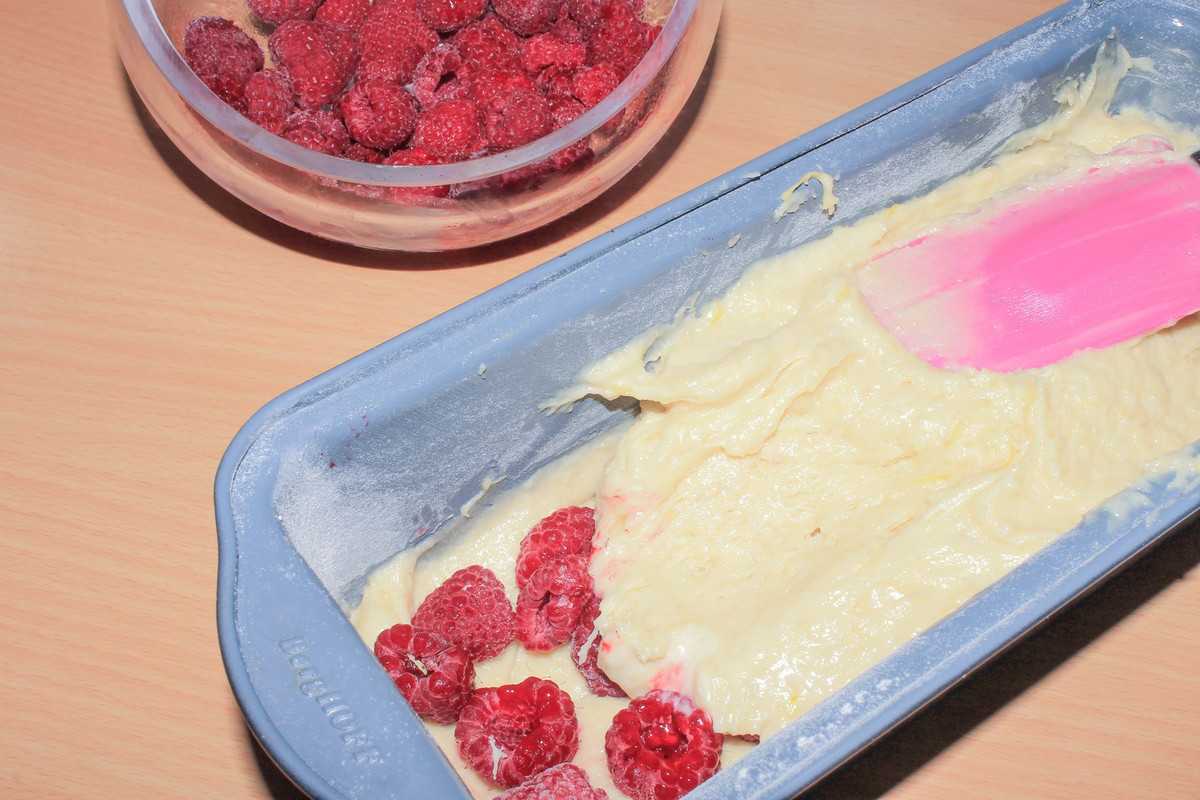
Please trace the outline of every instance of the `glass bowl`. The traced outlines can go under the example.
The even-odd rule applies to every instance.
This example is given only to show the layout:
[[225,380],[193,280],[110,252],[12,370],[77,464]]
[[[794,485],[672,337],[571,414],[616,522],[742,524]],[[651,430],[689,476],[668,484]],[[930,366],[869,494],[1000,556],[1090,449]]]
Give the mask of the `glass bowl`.
[[[326,239],[381,250],[442,251],[483,245],[537,228],[584,205],[618,181],[661,139],[684,105],[705,65],[715,36],[722,0],[647,0],[643,19],[662,23],[662,30],[643,59],[614,91],[574,121],[533,142],[508,151],[451,164],[428,166],[390,166],[357,162],[312,151],[259,128],[211,92],[184,62],[179,50],[187,23],[202,14],[231,18],[266,49],[267,28],[253,19],[243,0],[109,0],[118,50],[131,81],[147,108],[178,148],[217,184],[256,209],[288,225]],[[541,165],[584,139],[593,156],[567,172],[544,169]],[[415,199],[404,187],[447,187],[448,197]]]

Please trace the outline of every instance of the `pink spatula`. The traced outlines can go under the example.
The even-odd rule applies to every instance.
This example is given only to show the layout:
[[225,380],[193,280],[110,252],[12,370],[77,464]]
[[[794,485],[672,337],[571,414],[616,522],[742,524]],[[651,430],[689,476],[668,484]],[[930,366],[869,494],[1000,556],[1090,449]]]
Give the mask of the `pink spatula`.
[[909,350],[936,367],[974,367],[1002,371],[1041,367],[1081,350],[1101,348],[1163,328],[1200,309],[1200,167],[1193,161],[1156,157],[1134,164],[1100,166],[1073,181],[1036,193],[1028,192],[990,202],[985,208],[880,256],[859,269],[859,282],[870,308]]

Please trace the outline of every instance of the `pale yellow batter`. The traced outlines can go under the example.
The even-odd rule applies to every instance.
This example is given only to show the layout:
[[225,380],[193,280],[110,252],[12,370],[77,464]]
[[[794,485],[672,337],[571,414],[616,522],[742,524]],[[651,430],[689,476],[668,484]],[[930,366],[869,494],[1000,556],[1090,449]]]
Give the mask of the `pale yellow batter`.
[[[872,316],[857,288],[858,268],[870,255],[906,241],[934,221],[970,210],[999,191],[1043,180],[1047,170],[1079,170],[1133,136],[1155,133],[1185,152],[1196,140],[1134,113],[1111,117],[1103,112],[1113,84],[1130,62],[1122,53],[1111,70],[1064,94],[1065,113],[1022,137],[986,168],[754,268],[724,298],[647,335],[589,369],[565,396],[637,397],[642,411],[629,427],[551,467],[470,521],[467,530],[418,560],[404,556],[373,579],[354,620],[365,641],[410,614],[414,603],[460,566],[481,562],[510,583],[518,544],[533,522],[563,504],[595,504],[599,550],[591,562],[603,610],[597,626],[612,650],[601,655],[601,667],[632,695],[669,687],[693,697],[726,733],[770,735],[1031,555],[1145,471],[1149,461],[1200,439],[1200,321],[1192,317],[1170,328],[1100,352],[1083,353],[1041,370],[1005,374],[934,369],[905,350]],[[579,763],[616,798],[603,762],[603,731],[623,701],[590,697],[564,649],[536,658],[514,649],[479,671],[479,686],[513,681],[531,672],[557,679],[580,703],[583,730]]]

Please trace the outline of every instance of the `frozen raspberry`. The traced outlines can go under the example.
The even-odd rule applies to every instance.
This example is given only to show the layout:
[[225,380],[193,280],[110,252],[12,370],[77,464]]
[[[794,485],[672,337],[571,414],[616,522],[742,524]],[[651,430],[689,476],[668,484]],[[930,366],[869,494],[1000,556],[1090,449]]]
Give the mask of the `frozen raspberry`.
[[593,581],[583,557],[576,555],[566,555],[548,561],[534,572],[520,592],[516,610],[516,623],[517,637],[529,651],[547,651],[567,641],[571,636],[593,594]]
[[333,25],[357,35],[372,7],[370,0],[325,0],[316,11],[314,18],[318,21]]
[[538,91],[527,89],[515,89],[496,96],[490,101],[485,110],[485,126],[488,146],[494,150],[510,149],[530,142],[550,132],[553,122],[551,110],[544,96]]
[[332,25],[312,20],[290,20],[279,26],[271,35],[268,45],[276,66],[287,73],[292,80],[298,104],[302,109],[319,109],[329,104],[346,86],[353,74],[356,55],[354,35]]
[[584,33],[578,22],[569,14],[568,5],[565,1],[557,19],[547,33],[567,44],[582,44],[584,40]]
[[608,63],[617,69],[623,79],[643,57],[659,33],[660,27],[650,25],[641,20],[626,0],[610,0],[601,7],[601,19],[593,28],[586,42],[589,64]]
[[413,616],[412,623],[414,627],[435,632],[449,641],[466,648],[474,660],[485,660],[499,655],[515,638],[515,615],[502,583],[491,570],[477,564],[457,571],[424,599]]
[[434,156],[450,160],[464,159],[483,148],[485,144],[485,133],[482,118],[477,106],[470,100],[460,98],[447,100],[419,114],[411,142],[413,147],[424,150]]
[[485,106],[498,96],[516,90],[536,90],[537,86],[533,78],[517,65],[510,69],[495,68],[489,69],[476,69],[467,86],[467,95],[481,106]]
[[359,59],[355,77],[360,80],[376,77],[387,78],[403,85],[411,82],[416,66],[426,52],[440,42],[437,33],[422,20],[417,12],[414,0],[389,0],[375,3],[359,31]]
[[492,0],[493,9],[502,22],[515,32],[527,36],[544,32],[549,29],[558,17],[563,0]]
[[457,30],[483,16],[488,0],[416,0],[417,9],[422,19],[433,29],[446,33]]
[[519,69],[523,40],[503,24],[494,13],[489,13],[479,20],[468,25],[455,33],[451,40],[462,54],[465,60],[482,73],[497,69],[510,70]]
[[574,70],[584,64],[587,53],[586,48],[581,42],[569,43],[551,33],[543,33],[531,37],[525,41],[522,56],[522,65],[527,72],[535,74],[547,67],[552,66],[564,71]]
[[264,64],[264,56],[260,46],[231,20],[213,16],[202,16],[191,21],[186,27],[183,40],[183,56],[186,63],[205,84],[228,104],[240,110],[245,109],[245,86],[250,79]]
[[379,634],[374,646],[374,653],[398,688],[418,715],[429,721],[446,724],[455,722],[472,695],[474,679],[474,667],[465,649],[450,643],[433,633],[418,630],[407,624],[397,624]]
[[595,529],[594,509],[578,506],[569,506],[557,510],[535,524],[521,542],[516,563],[516,587],[523,588],[534,572],[551,559],[566,555],[590,556]]
[[366,146],[357,142],[352,142],[342,155],[345,158],[363,163],[382,164],[387,155],[383,152],[371,147]]
[[612,725],[606,735],[605,748],[610,772],[617,788],[636,800],[673,800],[685,794],[716,773],[719,768],[723,737],[714,730],[710,717],[685,696],[670,691],[653,691],[634,700],[614,716]]
[[337,100],[336,109],[341,115],[352,138],[368,147],[389,150],[398,146],[407,140],[414,130],[418,111],[417,101],[407,90],[398,84],[381,78],[374,78],[356,82]]
[[350,143],[350,137],[341,119],[334,112],[323,110],[301,110],[292,114],[287,118],[279,135],[288,140],[318,152],[341,157]]
[[571,638],[571,653],[572,659],[585,679],[589,690],[595,695],[609,697],[623,697],[627,694],[605,674],[598,664],[598,656],[601,646],[601,637],[595,628],[595,622],[600,612],[600,597],[594,596],[585,608]]
[[553,766],[570,761],[578,751],[578,725],[572,700],[553,681],[530,677],[517,684],[477,690],[463,708],[455,730],[458,751],[462,758],[484,778],[501,787],[513,787]]
[[602,8],[608,0],[563,0],[563,10],[569,18],[573,20],[583,31],[590,32],[602,21]]
[[298,19],[312,19],[322,0],[246,0],[247,5],[255,16],[262,21],[272,25],[279,25],[289,20]]
[[[424,204],[437,199],[449,197],[450,185],[423,185],[407,187],[393,187],[389,189],[388,194],[394,202],[404,204]],[[405,149],[397,150],[383,160],[384,165],[405,166],[427,166],[445,163],[443,159],[438,158],[420,149],[410,147]]]
[[427,109],[444,100],[454,99],[464,95],[471,80],[473,70],[463,58],[461,53],[453,43],[444,42],[429,50],[417,65],[412,82],[414,94],[422,107]]
[[553,66],[550,66],[540,71],[535,78],[535,83],[538,88],[545,96],[552,106],[564,99],[569,99],[574,102],[572,75]]
[[584,771],[572,763],[562,763],[539,773],[518,786],[508,790],[498,796],[495,800],[607,800],[608,794],[604,790],[593,787]]
[[245,88],[246,107],[245,114],[252,121],[264,129],[277,134],[281,132],[288,117],[293,110],[294,98],[291,81],[286,74],[270,68],[257,71],[250,79]]
[[578,70],[572,77],[572,87],[573,95],[587,107],[592,108],[607,96],[619,85],[621,77],[617,69],[609,64],[604,63]]

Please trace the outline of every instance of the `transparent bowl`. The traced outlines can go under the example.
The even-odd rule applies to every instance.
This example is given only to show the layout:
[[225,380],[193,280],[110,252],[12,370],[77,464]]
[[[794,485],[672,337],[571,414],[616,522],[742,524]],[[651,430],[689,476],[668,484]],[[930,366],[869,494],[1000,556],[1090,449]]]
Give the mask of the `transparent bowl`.
[[[264,46],[269,31],[251,17],[244,0],[109,0],[118,50],[131,81],[147,108],[178,148],[216,183],[257,210],[288,225],[324,238],[382,250],[441,251],[482,245],[535,229],[584,205],[618,181],[659,141],[681,110],[705,66],[715,35],[722,0],[647,0],[643,18],[664,26],[642,61],[610,95],[569,124],[533,142],[505,152],[451,164],[431,166],[390,166],[362,163],[308,150],[258,127],[212,93],[184,62],[179,50],[188,21],[205,14],[230,18]],[[585,139],[593,154],[583,167],[561,172],[540,168],[549,158]],[[415,200],[402,187],[451,186],[450,197]]]

